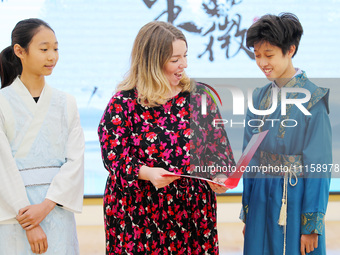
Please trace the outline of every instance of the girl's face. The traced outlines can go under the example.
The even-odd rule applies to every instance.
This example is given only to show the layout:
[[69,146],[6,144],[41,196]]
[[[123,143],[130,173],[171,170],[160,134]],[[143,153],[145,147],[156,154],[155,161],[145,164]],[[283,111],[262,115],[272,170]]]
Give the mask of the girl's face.
[[[295,46],[292,46],[290,50],[283,56],[282,49],[267,42],[259,42],[254,45],[254,50],[256,63],[263,72],[268,79],[272,81],[274,80],[277,81],[281,78],[291,78],[295,75],[295,70],[292,64],[292,56],[295,51]],[[281,82],[277,82],[278,85]]]
[[185,41],[181,40],[176,40],[172,43],[173,49],[173,53],[170,59],[164,66],[164,67],[163,71],[171,86],[178,86],[183,76],[184,70],[187,66],[187,47]]
[[28,51],[24,51],[20,58],[22,62],[23,68],[23,72],[38,76],[46,76],[51,74],[54,68],[57,63],[59,57],[58,50],[58,44],[57,40],[53,31],[43,26],[39,28],[39,30],[33,37],[29,45]]

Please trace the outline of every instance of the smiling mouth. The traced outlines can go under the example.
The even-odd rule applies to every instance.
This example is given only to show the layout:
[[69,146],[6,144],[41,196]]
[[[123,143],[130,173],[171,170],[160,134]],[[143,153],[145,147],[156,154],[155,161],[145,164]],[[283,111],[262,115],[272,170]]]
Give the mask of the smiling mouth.
[[272,71],[272,69],[263,69],[264,73],[267,75],[269,75]]
[[182,78],[183,73],[175,73],[175,76],[180,79]]

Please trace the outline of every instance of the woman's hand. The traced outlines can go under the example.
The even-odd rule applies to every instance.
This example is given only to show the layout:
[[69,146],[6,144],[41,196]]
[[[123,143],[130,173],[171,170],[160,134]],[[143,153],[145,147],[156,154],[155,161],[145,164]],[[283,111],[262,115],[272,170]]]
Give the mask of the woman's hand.
[[29,243],[31,247],[32,252],[36,254],[41,254],[46,252],[48,248],[48,244],[46,235],[40,225],[38,225],[38,226],[32,229],[28,230],[26,230],[26,235]]
[[181,177],[175,176],[164,176],[162,175],[169,174],[173,174],[173,173],[159,167],[149,167],[144,165],[140,169],[138,178],[142,180],[148,180],[157,188],[162,188],[168,185],[174,181],[180,178]]
[[318,234],[311,234],[307,235],[301,235],[301,244],[300,249],[301,255],[305,255],[307,253],[313,252],[318,246]]
[[[208,182],[209,185],[214,192],[221,194],[221,193],[225,193],[228,189],[228,188],[222,185],[216,184],[217,183]],[[213,180],[213,181],[221,183],[224,183],[227,179],[227,177],[223,174],[218,174]]]
[[17,220],[24,230],[30,230],[37,227],[44,219],[53,209],[55,207],[56,203],[48,199],[45,199],[42,203],[38,204],[32,205],[27,206],[19,210],[19,213],[16,218]]

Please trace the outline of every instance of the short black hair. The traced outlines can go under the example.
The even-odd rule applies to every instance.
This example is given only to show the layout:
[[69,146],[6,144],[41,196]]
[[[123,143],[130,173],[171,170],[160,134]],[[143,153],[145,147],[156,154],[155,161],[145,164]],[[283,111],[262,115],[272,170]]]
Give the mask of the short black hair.
[[254,48],[254,45],[258,43],[267,42],[282,49],[283,56],[287,53],[292,45],[295,45],[296,49],[292,57],[297,53],[298,48],[301,37],[303,33],[303,29],[301,24],[297,16],[291,13],[280,13],[278,16],[269,14],[263,16],[254,23],[247,31],[246,44],[247,48]]

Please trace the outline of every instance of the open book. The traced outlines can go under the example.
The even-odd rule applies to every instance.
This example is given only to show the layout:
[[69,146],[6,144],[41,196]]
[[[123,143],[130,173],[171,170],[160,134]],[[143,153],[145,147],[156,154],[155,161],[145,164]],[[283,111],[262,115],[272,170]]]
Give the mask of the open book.
[[236,167],[234,167],[232,172],[224,183],[213,181],[213,180],[198,176],[192,175],[184,175],[172,173],[163,175],[164,176],[176,176],[192,178],[203,180],[220,185],[227,187],[228,189],[232,189],[236,187],[237,187],[241,177],[242,177],[243,173],[251,160],[257,149],[267,134],[269,130],[267,130],[253,135],[250,140],[248,144],[244,150],[239,160],[236,165]]

